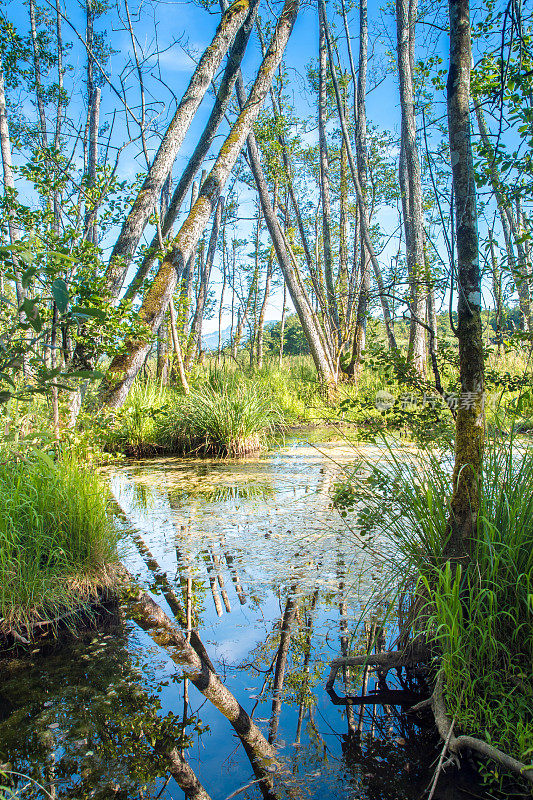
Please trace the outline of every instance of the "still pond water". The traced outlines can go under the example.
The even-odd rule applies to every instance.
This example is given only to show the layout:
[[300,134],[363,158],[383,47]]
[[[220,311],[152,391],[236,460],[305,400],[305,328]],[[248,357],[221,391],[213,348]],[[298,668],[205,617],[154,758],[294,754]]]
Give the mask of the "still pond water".
[[[156,561],[180,599],[212,660],[230,690],[272,741],[293,777],[294,797],[321,800],[403,800],[420,798],[430,782],[439,748],[429,720],[413,719],[401,713],[400,705],[335,705],[324,689],[330,661],[345,652],[363,653],[371,631],[381,630],[383,610],[370,601],[373,587],[387,578],[385,566],[371,556],[363,562],[354,534],[329,503],[332,485],[354,460],[353,448],[341,441],[313,445],[297,438],[274,451],[246,460],[155,459],[121,465],[108,472],[112,490],[131,527],[123,539],[123,558],[128,568],[171,616],[152,572]],[[225,717],[182,677],[165,651],[131,620],[127,608],[76,640],[53,646],[36,647],[32,654],[3,666],[0,694],[0,762],[10,763],[21,798],[182,798],[184,793],[168,775],[163,758],[155,754],[150,740],[166,726],[167,735],[180,738],[185,757],[212,800],[225,800],[231,796],[251,800],[261,796],[247,756]],[[355,675],[345,683],[340,673],[335,687],[339,695],[373,692],[374,676]],[[475,796],[452,785],[438,791],[441,798]],[[388,621],[376,643],[383,648],[393,632],[393,621]]]

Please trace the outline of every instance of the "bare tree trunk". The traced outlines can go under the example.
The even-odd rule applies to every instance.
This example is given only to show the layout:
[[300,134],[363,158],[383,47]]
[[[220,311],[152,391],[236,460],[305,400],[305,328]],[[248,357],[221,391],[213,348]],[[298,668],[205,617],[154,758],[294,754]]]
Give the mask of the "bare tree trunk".
[[[505,240],[509,267],[515,283],[519,299],[522,328],[527,331],[532,329],[531,305],[528,281],[531,280],[528,267],[528,261],[524,245],[523,238],[520,234],[519,226],[510,203],[505,196],[505,189],[498,169],[494,151],[489,136],[479,99],[475,97],[475,107],[478,126],[488,166],[492,188],[496,199]],[[514,246],[518,255],[518,264],[515,257]]]
[[451,534],[447,553],[454,558],[466,557],[471,549],[471,538],[475,530],[479,506],[479,488],[484,440],[484,366],[481,315],[481,279],[479,263],[475,178],[471,145],[470,100],[471,42],[469,12],[469,0],[449,0],[450,28],[450,65],[447,88],[448,125],[454,190],[457,252],[458,314],[458,331],[461,395],[456,420],[455,462],[453,477],[453,494],[451,504]]
[[187,361],[189,366],[194,360],[200,344],[203,318],[208,290],[211,271],[213,265],[217,244],[220,226],[224,205],[224,198],[220,196],[217,206],[211,232],[206,261],[202,271],[200,285],[195,312],[191,328],[190,343]]
[[167,319],[164,318],[158,330],[157,337],[157,370],[156,375],[162,386],[167,386],[169,382],[170,366],[168,347],[168,330]]
[[261,371],[263,364],[264,334],[264,325],[267,305],[269,297],[271,284],[273,266],[274,250],[271,246],[268,259],[263,299],[259,315],[257,330],[257,369]]
[[222,344],[221,338],[222,334],[222,322],[224,297],[227,281],[226,247],[226,215],[225,215],[223,227],[222,242],[222,265],[223,281],[221,291],[218,318],[218,336],[217,359],[217,364],[221,364]]
[[171,326],[171,333],[175,360],[178,372],[179,380],[185,395],[188,395],[190,391],[186,375],[176,323],[176,318],[172,294],[171,292],[168,302],[169,314]]
[[319,86],[318,109],[319,148],[320,166],[320,184],[322,204],[322,222],[324,273],[326,285],[327,301],[330,324],[335,333],[335,338],[340,346],[341,338],[339,316],[333,272],[331,234],[331,210],[329,176],[329,162],[326,132],[327,97],[326,87],[327,69],[327,62],[326,41],[324,29],[324,11],[323,3],[319,0],[318,5],[319,33]]
[[264,217],[275,249],[277,258],[293,303],[298,315],[311,352],[320,381],[327,387],[335,386],[337,382],[337,375],[327,345],[324,340],[324,335],[317,324],[304,286],[298,271],[296,262],[292,260],[284,237],[270,201],[266,181],[261,166],[255,138],[251,135],[248,139],[248,152],[252,171],[261,203]]
[[501,333],[502,311],[502,294],[501,273],[495,250],[493,231],[489,228],[489,240],[491,263],[493,294],[495,305],[495,329],[497,340],[498,353],[500,353],[501,347]]
[[[92,91],[92,95],[89,101],[90,105],[89,114],[89,132],[88,153],[87,186],[90,194],[90,190],[95,188],[98,159],[98,145],[99,123],[101,96],[101,91],[99,87],[95,87]],[[85,221],[85,229],[84,238],[96,246],[98,243],[98,234],[96,218],[98,209],[96,199],[92,196],[90,205],[86,208]]]
[[283,362],[284,346],[285,323],[286,317],[287,286],[287,285],[284,281],[283,302],[282,315],[281,319],[280,328],[280,335],[279,358],[279,366],[281,367]]
[[396,13],[401,115],[402,119],[401,130],[400,180],[406,237],[407,259],[411,295],[410,304],[411,316],[408,355],[417,373],[423,377],[425,371],[425,335],[423,325],[426,315],[424,281],[425,277],[424,234],[420,161],[416,137],[416,123],[414,103],[414,55],[417,0],[396,0]]
[[341,141],[341,147],[340,170],[340,186],[339,247],[338,295],[339,313],[341,336],[344,343],[348,333],[347,327],[348,313],[348,239],[349,235],[348,224],[348,211],[347,207],[348,195],[348,183],[347,179],[348,163],[346,148],[344,141]]
[[[3,169],[4,195],[14,195],[15,189],[13,172],[11,143],[8,124],[4,80],[3,64],[0,54],[0,141]],[[27,295],[21,281],[18,261],[14,254],[13,261],[15,268],[15,282],[17,298],[19,309]],[[12,245],[20,241],[21,235],[20,230],[14,218],[13,211],[9,210],[7,214],[7,222],[10,240]],[[20,310],[20,318],[23,322],[23,312]]]
[[297,587],[293,586],[287,599],[282,619],[278,651],[276,656],[274,678],[272,692],[272,709],[269,727],[269,733],[268,740],[271,744],[275,741],[279,725],[279,718],[281,710],[282,701],[281,697],[283,690],[284,679],[289,649],[291,641],[291,630],[295,617],[297,609],[297,604],[294,595],[296,591]]
[[30,26],[33,56],[34,74],[35,89],[39,116],[42,147],[47,147],[47,126],[43,96],[43,91],[41,69],[41,61],[40,46],[37,34],[35,10],[35,0],[29,0]]
[[344,113],[340,89],[332,56],[332,51],[327,19],[324,11],[324,26],[328,49],[330,70],[335,91],[338,112],[344,141],[346,145],[350,170],[356,194],[361,216],[361,235],[370,257],[378,287],[389,346],[392,351],[397,349],[389,306],[386,295],[379,263],[372,242],[368,214],[356,167]]
[[[367,182],[368,174],[366,105],[368,32],[367,5],[366,0],[360,0],[359,7],[360,24],[359,49],[359,64],[357,94],[356,139],[357,167],[358,176],[364,201],[367,209]],[[361,277],[359,291],[351,360],[347,372],[356,380],[359,372],[366,341],[366,329],[371,283],[371,262],[362,234],[360,240],[360,260],[359,273]],[[360,225],[363,226],[363,218],[360,209]]]
[[110,407],[120,407],[124,401],[131,385],[143,362],[150,345],[149,337],[158,328],[176,286],[176,266],[181,270],[196,246],[238,157],[242,147],[261,108],[291,32],[298,10],[298,0],[286,0],[267,54],[262,63],[255,81],[245,105],[222,147],[215,163],[201,190],[200,195],[165,257],[139,310],[139,316],[148,328],[148,340],[127,340],[124,354],[114,358],[109,368],[108,374],[102,385],[102,398]]
[[224,56],[248,14],[249,7],[247,0],[237,0],[223,16],[212,42],[204,52],[194,72],[188,87],[164,136],[148,173],[115,243],[106,274],[106,291],[113,297],[117,297],[121,289],[127,269],[166,178],[170,171],[194,116]]

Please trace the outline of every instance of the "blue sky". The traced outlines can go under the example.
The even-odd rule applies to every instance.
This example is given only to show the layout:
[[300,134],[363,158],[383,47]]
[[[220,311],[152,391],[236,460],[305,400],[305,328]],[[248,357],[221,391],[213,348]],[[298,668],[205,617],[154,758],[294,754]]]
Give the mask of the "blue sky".
[[[164,84],[158,81],[155,72],[155,60],[145,79],[146,91],[151,113],[157,116],[157,124],[162,127],[175,108],[174,96],[179,98],[186,87],[194,67],[193,58],[201,53],[212,38],[220,17],[219,13],[210,13],[190,2],[175,2],[171,0],[128,0],[139,49],[147,53],[153,51],[156,42],[160,52],[159,63]],[[316,99],[311,94],[305,78],[306,66],[317,56],[318,40],[316,5],[304,2],[285,54],[285,63],[290,79],[289,95],[293,98],[296,113],[303,117],[316,114]],[[120,77],[132,49],[129,33],[119,21],[125,19],[124,0],[117,0],[117,5],[97,19],[94,29],[103,36],[104,43],[114,51],[105,68],[114,87],[120,88]],[[382,10],[382,3],[369,0],[369,50],[373,55],[370,65],[369,86],[381,74],[395,43],[394,19],[390,13]],[[368,120],[397,133],[399,126],[399,104],[396,76],[390,73],[367,97]],[[65,78],[67,90],[72,92],[69,115],[84,117],[82,96],[85,73],[85,50],[67,23],[63,23],[63,41],[72,43],[72,52],[67,58],[75,70]],[[210,93],[205,99],[190,129],[175,165],[174,174],[179,175],[199,136],[210,110],[213,98]],[[119,174],[122,179],[130,179],[146,165],[139,144],[133,144],[126,149],[121,159]],[[84,7],[76,0],[64,0],[62,7],[67,19],[83,37],[85,27]],[[4,14],[22,29],[27,30],[29,25],[28,6],[16,0],[4,4]],[[101,126],[110,123],[120,103],[110,87],[104,83],[102,87]],[[254,33],[243,63],[244,79],[251,80],[260,61],[259,41]],[[252,217],[255,209],[255,191],[244,190],[241,197],[241,216]],[[125,80],[128,91],[128,101],[132,107],[140,102],[136,74],[132,72]],[[273,295],[267,313],[267,320],[281,317],[282,294],[278,289]],[[357,60],[358,44],[357,36],[358,14],[356,9],[349,13],[354,56]],[[115,144],[121,144],[126,135],[124,117],[119,116],[114,129]],[[341,19],[330,2],[327,14],[340,32]],[[394,214],[383,212],[381,219],[384,229],[396,224]],[[216,268],[213,274],[213,289],[218,293],[222,276]],[[441,36],[437,46],[446,63],[446,36]],[[205,321],[204,332],[210,332],[218,326],[217,318]],[[222,126],[214,145],[213,154],[219,146],[228,126]],[[250,223],[244,222],[239,231],[240,239],[248,235]],[[259,11],[263,18],[273,18],[263,1]],[[148,143],[152,153],[159,141],[154,135]],[[420,27],[418,33],[420,40],[432,29]],[[317,132],[311,129],[306,138],[311,143]],[[111,246],[114,237],[110,236],[102,245]],[[52,0],[39,0],[44,9]],[[273,8],[277,12],[282,4],[278,0]],[[342,34],[340,48],[344,52],[344,38]],[[226,313],[223,325],[229,323]],[[244,251],[251,252],[251,246]]]

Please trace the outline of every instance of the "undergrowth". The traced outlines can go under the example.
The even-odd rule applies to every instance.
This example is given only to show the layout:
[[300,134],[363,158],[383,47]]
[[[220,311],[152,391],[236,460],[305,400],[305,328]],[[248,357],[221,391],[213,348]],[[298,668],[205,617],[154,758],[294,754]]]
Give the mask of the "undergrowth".
[[[446,704],[450,718],[455,720],[455,731],[479,737],[525,763],[533,761],[533,503],[533,448],[496,438],[486,446],[481,490],[482,504],[470,563],[454,571],[442,558],[443,548],[447,538],[453,452],[444,445],[439,449],[384,446],[378,463],[362,462],[335,487],[333,499],[344,515],[355,520],[352,530],[359,544],[386,561],[390,602],[400,606],[400,624],[414,635],[422,628],[427,638],[436,645],[444,680]],[[418,598],[405,614],[406,604],[398,601],[400,597]]]

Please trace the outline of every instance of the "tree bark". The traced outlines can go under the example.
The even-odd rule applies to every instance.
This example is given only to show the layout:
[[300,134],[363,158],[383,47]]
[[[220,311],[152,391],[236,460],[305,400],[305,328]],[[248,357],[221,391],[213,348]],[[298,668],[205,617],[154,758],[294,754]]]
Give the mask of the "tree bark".
[[328,49],[330,70],[335,91],[340,124],[344,141],[346,146],[351,175],[354,186],[361,215],[361,232],[364,243],[368,251],[373,268],[378,288],[390,350],[397,350],[397,345],[394,334],[392,320],[383,282],[380,265],[371,240],[369,219],[366,204],[359,180],[355,163],[343,108],[339,85],[332,56],[332,50],[327,18],[324,12],[324,26]]
[[201,340],[201,335],[203,319],[207,297],[211,272],[216,251],[220,226],[224,205],[224,198],[220,197],[218,202],[212,227],[205,264],[202,271],[199,291],[196,304],[195,312],[191,326],[190,343],[187,358],[187,362],[188,366],[194,362]]
[[416,0],[396,0],[397,36],[401,115],[401,148],[399,172],[406,240],[407,260],[411,296],[410,301],[411,318],[408,351],[408,358],[419,375],[424,376],[426,358],[424,329],[419,320],[424,321],[426,315],[424,282],[425,270],[424,247],[424,232],[420,160],[416,138],[416,122],[414,102],[414,61],[415,31],[417,4]]
[[268,51],[264,59],[245,105],[222,147],[214,165],[200,192],[199,197],[162,262],[157,274],[139,310],[139,316],[148,328],[146,339],[128,340],[125,344],[125,353],[113,359],[101,388],[103,402],[112,407],[121,407],[150,347],[150,337],[159,326],[176,285],[176,268],[180,271],[192,253],[206,225],[252,126],[259,113],[291,32],[299,7],[299,0],[286,0]]
[[319,149],[320,165],[320,185],[322,204],[322,227],[324,267],[328,312],[330,319],[330,325],[335,333],[335,338],[340,346],[341,338],[339,316],[333,272],[333,266],[331,236],[331,209],[329,175],[329,160],[326,133],[327,99],[326,83],[327,69],[326,39],[324,29],[324,22],[325,10],[323,2],[319,0],[318,5],[319,33],[319,85],[318,108]]
[[[238,32],[228,58],[224,74],[217,93],[215,103],[200,139],[179,180],[161,224],[161,231],[164,239],[168,236],[195,177],[210,148],[220,124],[226,112],[254,22],[259,0],[250,0],[248,16]],[[156,254],[160,247],[159,237],[156,233],[140,264],[138,269],[125,294],[124,299],[131,299],[136,295],[154,263]]]
[[[491,144],[484,116],[480,104],[479,98],[475,97],[475,108],[479,131],[489,170],[491,184],[496,200],[505,240],[509,268],[512,274],[518,293],[522,326],[524,330],[528,331],[532,329],[531,307],[528,281],[530,280],[528,261],[522,237],[510,203],[505,196],[505,190],[496,163],[494,149]],[[514,246],[518,255],[518,264],[515,256]]]
[[190,125],[220,63],[248,14],[248,0],[236,0],[223,16],[212,42],[204,52],[194,72],[188,87],[165,134],[146,177],[115,243],[106,273],[106,291],[112,297],[117,297],[120,292],[129,263],[134,253],[166,178],[170,171]]
[[[367,5],[366,0],[360,0],[359,6],[360,24],[359,66],[357,90],[356,142],[357,164],[357,171],[366,210],[368,208],[367,201],[367,182],[368,174],[366,105],[368,32]],[[366,342],[366,329],[368,310],[370,299],[371,273],[371,264],[368,252],[364,242],[363,235],[360,235],[360,260],[359,273],[361,277],[359,290],[351,360],[348,369],[348,374],[357,379]],[[360,208],[359,222],[362,228],[363,220]]]
[[479,263],[475,178],[471,144],[470,99],[471,43],[470,35],[469,0],[449,0],[450,32],[450,65],[447,86],[447,101],[449,136],[455,203],[455,219],[457,248],[458,332],[461,392],[456,420],[455,460],[453,476],[453,494],[451,503],[450,538],[447,548],[448,555],[453,558],[465,558],[471,550],[471,538],[475,531],[479,506],[479,490],[484,440],[484,367],[481,316],[481,279]]

